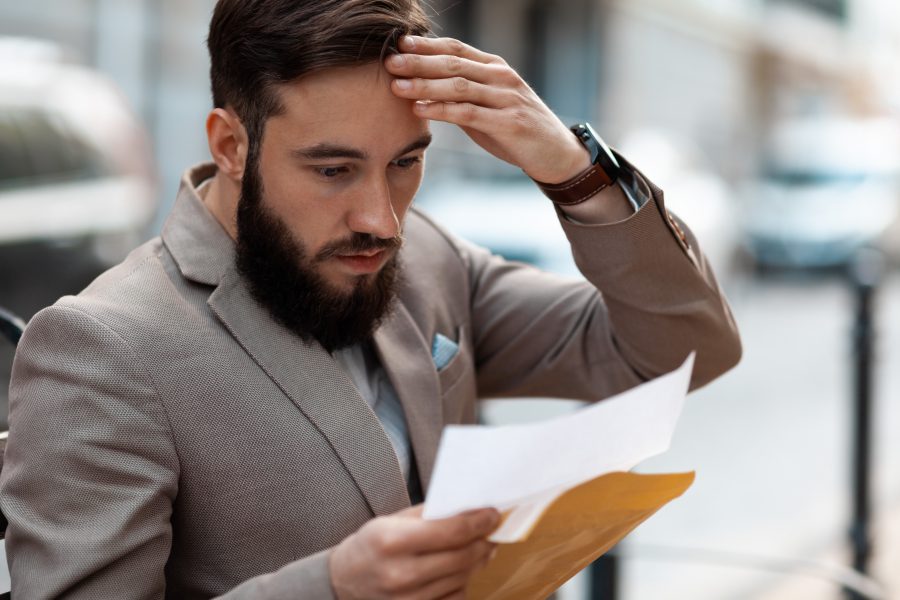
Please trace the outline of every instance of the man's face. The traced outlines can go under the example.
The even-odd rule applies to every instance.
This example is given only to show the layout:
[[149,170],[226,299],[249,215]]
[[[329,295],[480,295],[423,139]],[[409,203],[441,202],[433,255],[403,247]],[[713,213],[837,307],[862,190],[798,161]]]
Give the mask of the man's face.
[[379,64],[322,71],[280,88],[283,113],[268,120],[257,163],[247,165],[238,213],[238,265],[256,297],[276,318],[301,335],[315,337],[329,350],[365,339],[388,308],[397,274],[396,254],[401,244],[402,223],[422,179],[424,152],[430,138],[426,122],[414,116],[410,101],[399,99],[390,92],[390,78]]

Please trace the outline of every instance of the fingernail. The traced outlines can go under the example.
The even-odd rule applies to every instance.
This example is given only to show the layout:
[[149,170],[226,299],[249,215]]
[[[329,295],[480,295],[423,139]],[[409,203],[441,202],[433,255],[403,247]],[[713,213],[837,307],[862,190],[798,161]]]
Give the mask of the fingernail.
[[402,40],[401,40],[404,45],[411,49],[415,47],[415,41],[413,37],[408,35],[404,36],[403,36]]
[[397,66],[403,66],[405,63],[405,58],[401,55],[398,54],[396,55],[391,56],[390,60],[392,65]]
[[408,90],[412,88],[412,82],[408,80],[404,79],[396,79],[395,82],[398,89],[403,90]]
[[425,113],[428,109],[428,104],[424,102],[415,102],[414,108],[417,112],[421,113]]

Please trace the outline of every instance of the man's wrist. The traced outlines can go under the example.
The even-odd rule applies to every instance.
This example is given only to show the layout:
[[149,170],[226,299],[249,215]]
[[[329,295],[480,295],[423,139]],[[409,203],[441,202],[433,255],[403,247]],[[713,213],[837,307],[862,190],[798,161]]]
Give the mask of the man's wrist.
[[589,200],[614,184],[618,179],[622,169],[612,151],[588,123],[580,123],[570,128],[571,135],[568,146],[579,148],[568,162],[569,166],[565,173],[569,176],[563,180],[563,174],[549,179],[532,178],[538,185],[544,194],[559,206],[573,206]]
[[564,165],[551,175],[540,178],[529,175],[533,180],[543,185],[553,186],[569,182],[585,172],[592,166],[590,152],[572,135],[572,149],[568,153],[569,159],[563,163]]
[[584,171],[569,180],[559,184],[553,185],[538,181],[536,183],[544,194],[552,201],[559,206],[572,206],[580,204],[592,198],[613,184],[598,165],[591,165]]

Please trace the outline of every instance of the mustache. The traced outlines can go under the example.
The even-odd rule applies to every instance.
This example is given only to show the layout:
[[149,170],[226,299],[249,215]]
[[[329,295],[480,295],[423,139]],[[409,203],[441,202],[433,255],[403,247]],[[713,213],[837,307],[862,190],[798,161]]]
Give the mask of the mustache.
[[396,250],[402,247],[404,241],[401,234],[391,238],[381,238],[368,234],[355,233],[351,237],[341,240],[329,243],[321,250],[316,254],[315,261],[321,262],[332,258],[337,255],[342,255],[359,253],[380,250]]

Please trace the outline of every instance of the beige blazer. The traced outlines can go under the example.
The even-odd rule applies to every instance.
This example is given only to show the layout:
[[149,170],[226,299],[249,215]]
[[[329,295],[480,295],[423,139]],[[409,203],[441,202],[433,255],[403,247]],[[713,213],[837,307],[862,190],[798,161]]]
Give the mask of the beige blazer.
[[[280,326],[252,298],[233,266],[233,243],[197,197],[196,186],[215,172],[206,164],[188,172],[161,237],[146,243],[76,297],[65,297],[32,319],[17,352],[10,393],[10,438],[0,485],[0,506],[10,520],[7,546],[14,598],[191,599],[195,598],[330,599],[327,551],[370,519],[409,506],[408,494],[392,446],[374,414],[334,359],[316,344],[308,345]],[[562,278],[506,261],[444,232],[419,211],[409,213],[402,259],[407,274],[394,313],[374,335],[374,345],[405,409],[418,472],[427,490],[443,426],[475,421],[477,397],[540,395],[599,400],[675,367],[692,349],[698,352],[693,386],[706,383],[739,361],[740,346],[734,321],[696,241],[684,225],[669,218],[659,189],[646,189],[654,197],[627,222],[593,227],[560,220],[587,282]],[[444,369],[436,370],[429,349],[438,332],[458,342],[460,351]]]

